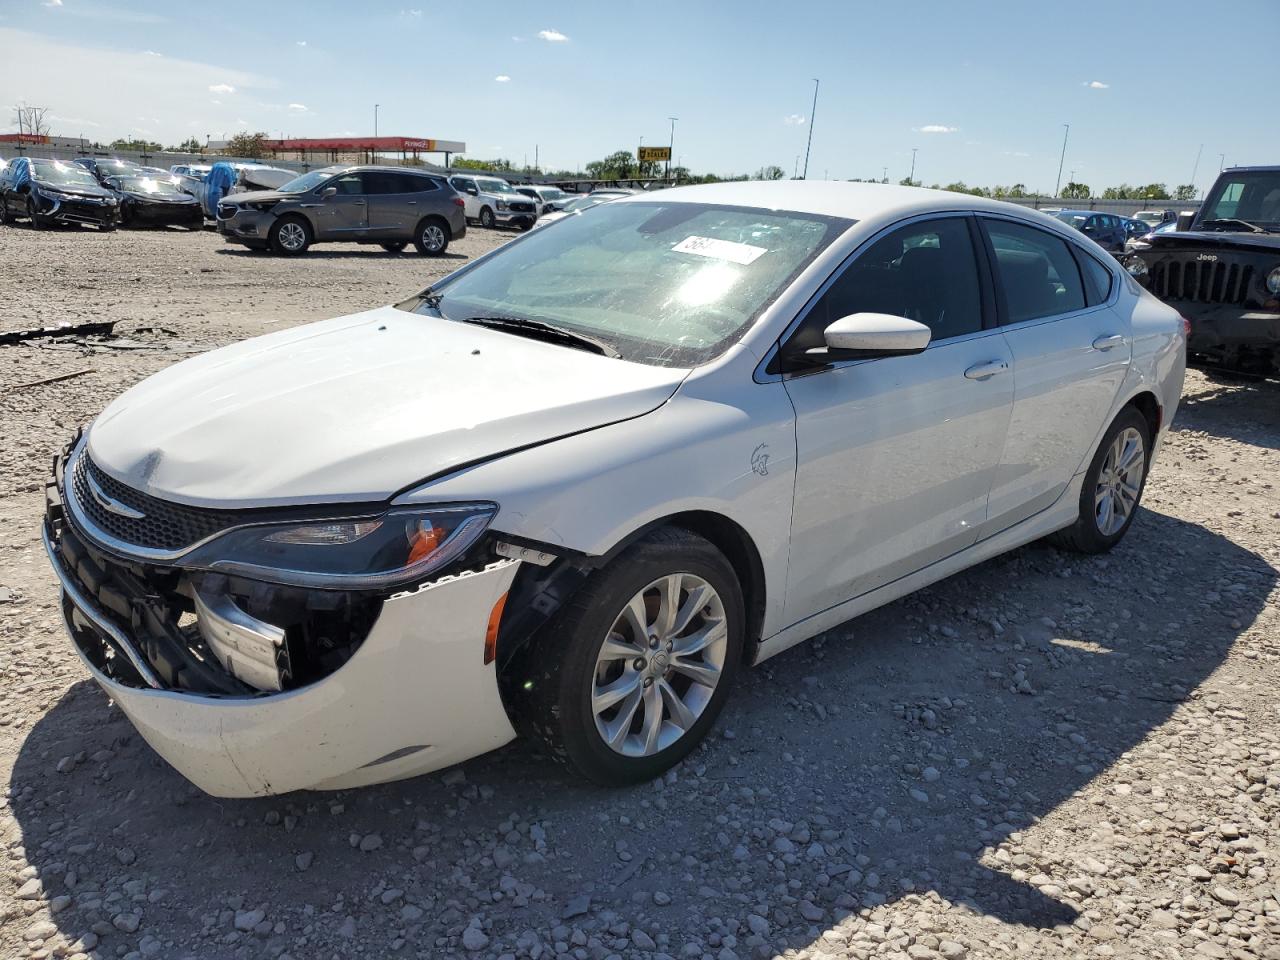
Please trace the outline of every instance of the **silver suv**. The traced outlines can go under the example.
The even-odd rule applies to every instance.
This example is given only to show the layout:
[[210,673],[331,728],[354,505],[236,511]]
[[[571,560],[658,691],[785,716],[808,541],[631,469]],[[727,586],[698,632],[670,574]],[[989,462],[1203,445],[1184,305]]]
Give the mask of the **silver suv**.
[[534,200],[516,191],[508,181],[493,176],[455,175],[450,177],[449,182],[464,199],[466,218],[477,221],[485,228],[491,228],[498,224],[513,225],[523,230],[531,229],[538,216],[537,204]]
[[464,237],[467,228],[463,200],[444,178],[404,167],[350,166],[311,171],[273,190],[237,193],[226,196],[217,204],[217,228],[227,241],[287,255],[301,254],[316,242],[349,242],[380,245],[389,252],[399,253],[412,241],[422,255],[442,255],[452,240]]

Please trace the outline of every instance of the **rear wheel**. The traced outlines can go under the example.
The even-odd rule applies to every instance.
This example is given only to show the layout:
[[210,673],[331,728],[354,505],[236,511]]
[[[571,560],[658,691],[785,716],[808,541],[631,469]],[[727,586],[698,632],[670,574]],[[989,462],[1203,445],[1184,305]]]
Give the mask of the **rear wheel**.
[[593,576],[559,615],[518,657],[509,670],[506,685],[517,699],[516,713],[533,733],[547,744],[553,756],[590,780],[606,785],[623,785],[653,779],[682,759],[703,739],[723,705],[741,662],[745,631],[744,605],[738,581],[728,560],[707,540],[682,530],[663,529],[651,533]]
[[492,229],[495,225],[495,216],[492,210],[487,206],[481,209],[479,220],[481,225],[487,229]]
[[35,199],[29,197],[27,201],[27,215],[30,220],[33,229],[42,229],[46,225],[37,212]]
[[7,225],[11,222],[6,199],[2,196],[0,196],[0,225]]
[[275,252],[286,255],[297,255],[306,251],[312,242],[312,236],[310,227],[306,220],[298,216],[287,216],[275,221],[268,234],[271,247]]
[[448,225],[441,219],[434,217],[425,218],[419,225],[415,233],[414,244],[419,253],[430,256],[438,256],[444,253],[450,243],[450,231]]
[[1150,446],[1150,427],[1145,417],[1133,407],[1125,407],[1108,428],[1085,476],[1080,498],[1079,515],[1074,525],[1053,535],[1052,542],[1066,549],[1084,553],[1101,553],[1110,549],[1121,540],[1133,521],[1145,486]]
[[404,240],[395,242],[381,243],[380,245],[383,250],[389,253],[397,254],[404,250],[407,244]]

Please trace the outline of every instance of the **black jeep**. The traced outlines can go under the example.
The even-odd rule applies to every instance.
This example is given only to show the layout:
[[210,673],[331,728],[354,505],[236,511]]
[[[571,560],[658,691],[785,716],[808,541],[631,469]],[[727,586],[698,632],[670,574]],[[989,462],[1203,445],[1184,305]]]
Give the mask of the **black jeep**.
[[1180,311],[1191,323],[1188,351],[1218,365],[1268,374],[1280,373],[1280,166],[1230,168],[1221,173],[1196,215],[1181,214],[1175,231],[1150,234],[1134,245],[1133,252],[1123,259],[1130,274],[1154,294]]

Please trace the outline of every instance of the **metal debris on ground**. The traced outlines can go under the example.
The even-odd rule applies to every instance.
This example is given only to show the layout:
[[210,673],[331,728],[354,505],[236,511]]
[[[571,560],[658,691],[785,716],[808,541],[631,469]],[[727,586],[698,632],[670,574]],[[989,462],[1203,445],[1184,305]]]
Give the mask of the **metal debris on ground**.
[[111,335],[117,321],[92,321],[78,324],[64,323],[49,327],[12,331],[0,332],[0,346],[31,340],[72,336],[83,337],[98,335]]
[[37,386],[49,384],[67,380],[95,372],[95,368],[84,368],[75,371],[17,384],[4,388],[0,393],[10,393]]

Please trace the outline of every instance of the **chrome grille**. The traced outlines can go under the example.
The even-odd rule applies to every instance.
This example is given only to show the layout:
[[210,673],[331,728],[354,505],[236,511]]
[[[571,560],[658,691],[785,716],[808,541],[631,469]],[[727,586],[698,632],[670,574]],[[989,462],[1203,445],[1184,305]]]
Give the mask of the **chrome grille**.
[[1164,300],[1187,300],[1207,303],[1242,304],[1247,296],[1253,266],[1225,262],[1188,259],[1184,260],[1168,260],[1155,264],[1151,269],[1151,291]]
[[509,205],[509,209],[513,212],[532,213],[534,209],[532,202],[511,202]]

